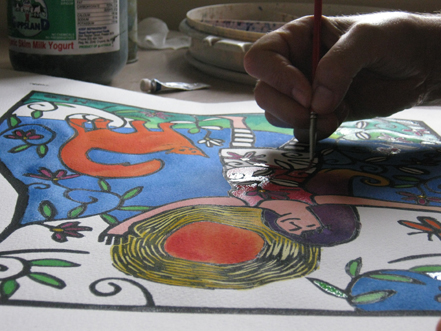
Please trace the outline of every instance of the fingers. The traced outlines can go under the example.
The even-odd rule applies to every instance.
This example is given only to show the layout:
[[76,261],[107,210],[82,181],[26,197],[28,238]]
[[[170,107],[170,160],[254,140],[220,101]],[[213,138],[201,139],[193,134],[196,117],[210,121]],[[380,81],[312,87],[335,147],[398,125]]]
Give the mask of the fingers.
[[321,59],[318,65],[313,85],[313,94],[311,104],[312,109],[320,115],[329,114],[333,112],[340,105],[353,81],[354,77],[364,68],[374,61],[369,50],[373,47],[375,48],[375,42],[370,35],[361,35],[366,34],[367,30],[352,27],[346,34],[342,35]]
[[[265,116],[269,123],[275,126],[294,129],[294,135],[300,142],[309,142],[309,136],[310,109],[305,108],[292,98],[287,96],[264,82],[260,81],[256,84],[255,93],[255,98],[258,105],[266,111]],[[317,138],[320,140],[326,138],[335,131],[347,115],[346,107],[343,104],[333,113],[321,115],[317,120]]]
[[323,18],[322,43],[323,56],[318,65],[313,83],[310,83],[313,24],[312,17],[305,17],[287,24],[279,30],[266,35],[256,42],[244,58],[244,65],[248,73],[259,80],[255,90],[256,100],[260,107],[266,110],[266,116],[269,122],[277,126],[293,128],[295,136],[302,141],[308,141],[309,117],[311,109],[319,114],[317,121],[318,139],[322,139],[332,134],[344,120],[384,116],[415,105],[422,101],[439,97],[441,89],[435,87],[437,95],[428,96],[428,77],[433,77],[432,68],[421,54],[420,49],[426,49],[427,45],[423,42],[425,29],[421,32],[421,20],[410,14],[402,13],[376,13],[368,15]]
[[[290,23],[278,30],[265,36],[256,42],[244,58],[244,66],[249,74],[259,79],[255,89],[255,99],[259,106],[266,111],[266,118],[271,124],[281,127],[289,127],[294,129],[294,135],[301,141],[309,141],[309,120],[311,108],[312,90],[311,84],[307,77],[311,70],[312,32],[312,17],[306,17]],[[325,111],[317,120],[318,139],[324,139],[334,132],[341,123],[346,115],[343,110],[335,113]],[[326,47],[330,47],[338,40],[346,23],[329,25],[325,38]],[[320,87],[317,91],[323,96],[327,97],[326,93]],[[336,108],[339,102],[333,100],[330,106]],[[339,109],[346,109],[344,106]]]
[[307,128],[309,121],[309,110],[290,97],[281,92],[270,85],[260,80],[256,85],[254,93],[257,104],[266,111],[267,120],[273,125],[281,127],[300,128]]
[[[426,76],[423,71],[425,66],[420,60],[420,49],[424,47],[420,43],[419,23],[414,16],[404,13],[377,13],[368,15],[357,16],[350,18],[335,18],[325,19],[324,41],[332,44],[334,36],[347,29],[334,43],[320,61],[313,84],[313,94],[311,104],[312,109],[319,114],[326,114],[335,110],[345,97],[353,83],[355,77],[359,77],[359,90],[353,94],[358,105],[368,106],[371,100],[379,101],[386,105],[387,99],[383,101],[377,97],[379,93],[384,93],[378,82],[384,79],[388,93],[397,92],[405,98],[407,90],[394,89],[392,81],[411,79],[417,81],[417,83],[412,82],[408,84],[418,84],[418,80],[423,80]],[[361,73],[363,69],[372,71],[378,76],[374,79],[367,80]],[[373,86],[367,99],[362,98],[366,93],[364,91],[370,82]],[[396,102],[393,111],[402,109],[400,102]],[[362,118],[364,110],[357,107],[357,111]]]
[[311,33],[310,20],[305,19],[292,22],[280,29],[266,35],[254,43],[254,44],[244,57],[244,66],[247,72],[252,76],[264,82],[285,95],[294,99],[305,108],[309,108],[312,94],[310,83],[304,73],[303,62],[310,57],[310,52],[311,41],[309,37]]

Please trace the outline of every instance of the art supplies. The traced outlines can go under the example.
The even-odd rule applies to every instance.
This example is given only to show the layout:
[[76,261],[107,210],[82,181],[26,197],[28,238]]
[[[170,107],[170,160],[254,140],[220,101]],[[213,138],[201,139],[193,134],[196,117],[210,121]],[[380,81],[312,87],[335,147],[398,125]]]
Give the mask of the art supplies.
[[200,83],[173,82],[162,82],[157,79],[146,79],[141,79],[140,87],[141,91],[149,93],[156,93],[176,91],[191,91],[203,89],[206,89],[210,87],[208,84]]

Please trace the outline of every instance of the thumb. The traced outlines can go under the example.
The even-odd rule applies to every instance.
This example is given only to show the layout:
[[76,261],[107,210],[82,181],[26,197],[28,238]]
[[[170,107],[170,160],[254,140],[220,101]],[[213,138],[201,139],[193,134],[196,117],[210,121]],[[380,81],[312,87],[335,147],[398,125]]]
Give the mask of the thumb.
[[337,41],[321,59],[318,65],[314,79],[311,106],[312,110],[320,114],[329,114],[333,112],[343,100],[355,76],[371,62],[369,50],[377,47],[372,47],[370,38],[360,34],[356,29],[352,28],[347,33],[340,37]]

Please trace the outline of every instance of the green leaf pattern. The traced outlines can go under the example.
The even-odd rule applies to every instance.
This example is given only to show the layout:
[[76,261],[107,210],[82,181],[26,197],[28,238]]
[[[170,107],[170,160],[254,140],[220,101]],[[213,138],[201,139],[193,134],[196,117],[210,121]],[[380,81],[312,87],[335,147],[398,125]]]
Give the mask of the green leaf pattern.
[[78,264],[64,260],[56,259],[39,259],[37,260],[33,260],[29,261],[29,262],[31,266],[50,267],[76,267],[80,265]]
[[18,279],[26,277],[40,284],[61,290],[66,287],[66,283],[61,279],[53,275],[38,271],[33,271],[34,267],[40,268],[43,267],[57,267],[61,268],[78,267],[80,264],[60,259],[47,258],[43,259],[25,260],[20,258],[20,260],[25,266],[24,271],[20,272],[15,277],[8,278],[0,281],[0,302],[4,302],[8,300],[19,290],[20,286]]
[[124,201],[127,200],[131,199],[140,194],[143,188],[142,186],[138,186],[140,187],[136,187],[128,191],[123,194],[122,198]]
[[349,262],[346,266],[346,273],[352,278],[354,278],[358,276],[360,272],[362,264],[361,262],[361,258],[359,258]]
[[48,150],[48,149],[47,145],[43,144],[37,147],[37,153],[40,158],[42,158],[47,154]]
[[8,299],[19,289],[19,285],[17,281],[14,279],[4,280],[0,285],[0,298],[3,300]]
[[18,126],[21,122],[21,121],[15,114],[11,116],[8,120],[8,126],[11,128]]
[[40,203],[39,210],[40,214],[48,221],[54,219],[57,214],[57,211],[55,207],[50,201],[46,200],[45,200]]
[[110,184],[106,181],[102,179],[99,179],[98,184],[101,190],[105,192],[111,192],[111,188]]
[[64,288],[66,286],[65,282],[58,278],[54,276],[48,275],[50,274],[40,273],[31,273],[27,276],[31,279],[41,284],[49,286],[60,289]]
[[78,217],[87,209],[86,205],[81,205],[79,206],[74,208],[68,212],[68,218],[73,219]]
[[38,119],[42,117],[43,116],[43,112],[38,110],[34,111],[31,114],[32,118],[34,119]]
[[32,145],[25,144],[24,145],[20,145],[13,148],[8,151],[11,153],[18,153],[23,151],[29,148]]
[[310,278],[308,278],[311,282],[321,290],[326,293],[334,296],[340,298],[345,298],[345,300],[348,296],[344,291],[331,284],[327,282],[316,279]]
[[350,299],[351,303],[356,304],[371,304],[379,302],[384,300],[390,297],[395,294],[395,291],[389,290],[391,291],[378,291],[366,293],[356,296],[355,296]]

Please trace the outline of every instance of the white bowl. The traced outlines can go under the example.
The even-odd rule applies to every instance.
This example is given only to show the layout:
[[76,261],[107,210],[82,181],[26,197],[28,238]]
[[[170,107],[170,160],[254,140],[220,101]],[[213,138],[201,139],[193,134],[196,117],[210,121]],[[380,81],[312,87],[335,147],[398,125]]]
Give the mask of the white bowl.
[[[254,42],[268,32],[276,29],[286,23],[297,18],[313,14],[313,3],[237,3],[208,6],[196,8],[188,12],[185,19],[180,24],[179,29],[191,37],[192,41],[188,51],[187,58],[191,64],[211,75],[222,72],[222,78],[228,79],[229,74],[225,75],[225,71],[232,71],[231,80],[239,81],[234,77],[241,77],[239,82],[253,84],[254,80],[250,77],[246,78],[242,77],[246,74],[243,65],[243,57]],[[357,14],[387,10],[383,8],[346,5],[323,4],[323,15],[330,16]]]

